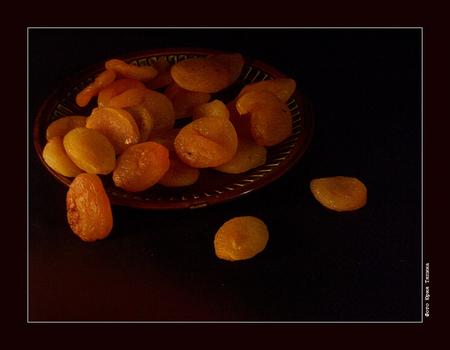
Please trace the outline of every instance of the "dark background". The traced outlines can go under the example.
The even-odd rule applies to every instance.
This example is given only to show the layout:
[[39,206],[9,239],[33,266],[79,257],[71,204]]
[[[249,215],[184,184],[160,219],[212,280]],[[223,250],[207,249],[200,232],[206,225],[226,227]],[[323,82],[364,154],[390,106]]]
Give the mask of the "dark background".
[[[422,317],[421,204],[421,29],[179,29],[65,29],[29,29],[29,160],[28,317],[30,321],[191,321],[420,321]],[[316,125],[312,143],[300,161],[282,178],[262,189],[234,201],[201,209],[180,211],[149,211],[113,206],[114,229],[106,239],[93,243],[85,243],[72,233],[66,219],[65,200],[67,189],[50,175],[39,161],[34,149],[31,132],[35,117],[43,102],[54,89],[72,75],[92,64],[127,52],[168,47],[205,47],[240,53],[267,63],[294,79],[309,97],[315,111]],[[270,234],[269,243],[264,252],[249,260],[232,263],[218,259],[214,254],[213,235],[226,220],[243,215],[256,215],[267,224]],[[327,210],[316,201],[309,190],[309,182],[314,178],[337,175],[355,176],[368,187],[368,204],[360,210],[344,213]]]

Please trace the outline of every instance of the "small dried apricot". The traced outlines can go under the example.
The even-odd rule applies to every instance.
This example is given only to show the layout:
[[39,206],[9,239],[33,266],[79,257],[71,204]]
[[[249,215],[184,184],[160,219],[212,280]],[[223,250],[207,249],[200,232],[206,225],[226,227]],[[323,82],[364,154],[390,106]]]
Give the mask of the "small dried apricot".
[[174,82],[169,84],[163,94],[168,97],[171,101],[173,105],[176,119],[184,118],[192,116],[194,108],[198,105],[208,102],[211,98],[211,94],[207,93],[198,92],[190,91],[184,89],[179,86]]
[[169,169],[159,181],[160,184],[167,187],[178,187],[187,186],[191,185],[195,183],[199,177],[200,173],[199,169],[192,167],[181,160],[175,152],[169,152],[170,165]]
[[125,150],[118,158],[116,167],[113,172],[113,180],[116,186],[131,192],[136,192],[143,191],[157,183],[169,169],[170,163],[168,149],[161,145],[151,141],[134,145]]
[[251,216],[242,216],[240,217],[236,217],[226,222],[217,232],[214,239],[214,244],[216,256],[224,260],[235,261],[249,259],[253,257],[264,250],[267,244],[269,237],[269,233],[267,227],[263,221],[258,218]]
[[231,160],[214,168],[216,170],[220,171],[220,172],[236,174],[245,172],[249,170],[265,164],[267,151],[265,147],[257,144],[254,141],[243,138],[239,138],[238,143],[238,147],[236,153]]
[[236,101],[236,110],[241,114],[250,114],[251,128],[251,132],[254,139],[259,145],[268,146],[273,146],[281,142],[291,135],[292,131],[292,118],[290,110],[286,104],[273,94],[267,91],[261,90],[254,90],[245,94]]
[[342,212],[343,211],[351,211],[356,210],[364,206],[367,201],[367,189],[365,185],[356,178],[353,177],[338,176],[334,177],[330,177],[314,179],[310,183],[310,188],[315,198],[325,207],[329,209]]
[[116,154],[119,154],[132,145],[138,143],[140,136],[138,127],[134,119],[127,111],[118,108],[102,107],[93,108],[91,115],[87,118],[86,127],[98,131],[107,137],[113,146]]
[[62,137],[54,137],[48,141],[43,150],[42,155],[44,159],[48,166],[58,173],[64,176],[69,177],[74,177],[81,173],[85,172],[77,166],[68,156],[64,148],[63,141]]
[[77,176],[72,183],[66,197],[66,205],[68,222],[73,232],[80,237],[83,241],[90,242],[102,239],[108,236],[112,229],[113,225],[113,218],[109,199],[104,189],[103,184],[99,177],[94,174],[83,173]]
[[90,101],[94,97],[98,95],[101,90],[110,84],[115,80],[116,76],[115,72],[111,70],[106,70],[98,75],[95,79],[93,83],[90,84],[79,93],[78,93],[76,97],[76,101],[77,105],[81,107],[85,107]]
[[216,116],[228,118],[229,120],[230,114],[225,104],[221,101],[216,99],[216,100],[198,105],[194,108],[192,116],[193,116],[193,120],[199,119],[203,117],[212,116]]
[[120,79],[115,81],[100,91],[97,98],[97,102],[99,107],[104,107],[108,106],[110,100],[115,97],[128,90],[136,88],[140,88],[145,89],[146,87],[141,81],[134,79],[127,78],[125,79]]
[[114,148],[109,140],[101,133],[95,130],[84,127],[79,127],[70,131],[64,136],[63,143],[65,151],[71,160],[80,168],[88,173],[105,175],[110,173],[115,167],[116,160]]
[[47,127],[46,134],[47,142],[54,137],[63,137],[71,130],[77,127],[81,127],[86,125],[86,121],[87,117],[83,116],[76,115],[72,116],[68,116],[58,119],[53,122]]
[[129,78],[139,80],[144,82],[152,79],[157,76],[158,72],[154,67],[150,66],[137,66],[130,64],[118,59],[110,59],[105,64],[105,68],[116,72],[118,78]]
[[275,78],[272,79],[256,82],[244,86],[239,94],[236,99],[238,99],[248,92],[257,90],[261,90],[270,92],[277,96],[281,101],[286,102],[291,97],[294,92],[296,87],[296,83],[293,79],[287,78]]
[[231,122],[225,117],[214,117],[201,118],[192,122],[181,129],[175,139],[175,149],[181,160],[193,167],[204,168],[217,166],[230,160],[236,152],[238,144],[238,140],[236,132]]
[[161,88],[170,84],[173,80],[172,75],[171,77],[170,71],[172,66],[167,60],[165,56],[160,56],[157,61],[152,65],[158,72],[157,76],[151,80],[145,83],[146,87],[150,89],[155,90]]
[[229,83],[229,74],[227,69],[221,64],[214,60],[201,57],[191,58],[180,61],[173,65],[171,69],[171,74],[174,81],[181,87],[187,90],[206,93],[212,93],[217,92],[227,87]]

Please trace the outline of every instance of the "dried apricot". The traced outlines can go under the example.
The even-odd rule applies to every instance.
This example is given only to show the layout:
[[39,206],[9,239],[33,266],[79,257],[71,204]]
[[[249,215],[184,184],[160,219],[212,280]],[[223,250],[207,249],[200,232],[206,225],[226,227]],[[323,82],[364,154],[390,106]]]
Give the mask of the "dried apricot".
[[192,122],[181,129],[175,139],[175,149],[181,160],[193,167],[204,168],[217,166],[230,160],[236,152],[238,144],[238,140],[236,132],[231,122],[225,117],[214,117],[201,118]]
[[136,88],[140,88],[145,89],[146,87],[141,81],[134,79],[127,78],[125,79],[120,79],[115,81],[100,91],[97,98],[97,103],[99,107],[104,107],[108,106],[110,100],[115,97],[128,90]]
[[68,116],[58,119],[53,122],[47,127],[46,134],[47,142],[54,137],[63,137],[71,130],[77,127],[81,127],[86,125],[86,121],[87,117],[83,116],[76,115],[72,116]]
[[175,112],[175,118],[177,119],[184,118],[192,116],[194,108],[198,105],[208,102],[211,98],[211,94],[207,93],[198,92],[190,91],[184,89],[180,87],[174,82],[169,84],[163,94],[168,97],[171,101],[173,105]]
[[266,160],[267,151],[265,147],[259,145],[254,141],[243,138],[238,138],[238,147],[236,153],[231,160],[214,168],[216,170],[222,172],[236,174],[245,172],[249,170],[265,164]]
[[273,146],[281,142],[291,135],[292,131],[292,118],[290,110],[286,104],[273,94],[267,91],[261,90],[254,90],[245,94],[236,101],[236,110],[241,114],[250,114],[251,128],[251,132],[254,139],[259,145],[269,146]]
[[161,145],[151,141],[137,144],[132,146],[127,149],[118,157],[116,167],[113,172],[113,180],[116,186],[131,192],[136,192],[143,191],[157,183],[169,169],[170,163],[168,149]]
[[136,123],[138,127],[140,136],[139,142],[143,142],[147,141],[150,134],[154,127],[154,122],[147,110],[144,106],[140,105],[135,105],[131,106],[122,108],[132,116]]
[[152,65],[158,72],[157,76],[151,80],[145,83],[146,87],[150,89],[155,90],[161,88],[170,84],[173,80],[172,75],[171,77],[170,71],[172,66],[167,60],[165,56],[160,56],[157,61]]
[[342,212],[343,211],[352,211],[363,207],[367,201],[367,189],[365,185],[356,178],[353,177],[337,176],[335,177],[330,177],[314,179],[310,183],[310,188],[315,198],[325,207],[329,209]]
[[257,90],[261,90],[270,92],[277,96],[281,101],[286,102],[291,97],[294,92],[296,87],[296,83],[293,79],[287,78],[275,78],[272,79],[256,82],[244,86],[239,94],[236,99],[238,99],[248,92]]
[[221,101],[216,99],[216,100],[198,105],[193,109],[193,113],[192,115],[194,120],[204,117],[211,116],[218,116],[228,118],[229,120],[230,114],[225,104]]
[[64,136],[63,143],[65,151],[71,160],[80,168],[88,173],[105,175],[110,173],[115,167],[116,160],[114,148],[109,140],[101,133],[95,130],[84,127],[79,127],[70,131]]
[[109,105],[111,107],[122,108],[134,105],[141,105],[147,109],[154,122],[154,131],[162,129],[172,129],[175,123],[175,113],[172,102],[163,94],[159,92],[147,89],[131,89],[111,99]]
[[64,176],[69,177],[74,177],[81,173],[85,172],[77,166],[68,156],[64,148],[63,141],[62,137],[54,137],[48,141],[43,150],[42,155],[44,159],[48,166],[58,173]]
[[212,93],[217,92],[225,88],[229,85],[229,74],[227,69],[217,61],[202,57],[195,58],[191,58],[180,61],[173,65],[171,69],[171,75],[175,82],[181,87],[187,90],[206,93]]
[[268,242],[269,234],[267,227],[263,221],[258,218],[251,216],[243,216],[239,217],[236,217],[226,222],[217,232],[214,239],[214,244],[216,256],[224,260],[235,261],[249,259],[253,257],[264,250]]
[[177,187],[188,186],[194,184],[198,180],[200,173],[199,169],[192,167],[181,160],[175,152],[170,152],[169,155],[170,162],[170,166],[168,170],[164,175],[159,181],[159,183],[167,187]]
[[87,118],[86,127],[98,131],[107,137],[113,146],[116,154],[119,154],[132,145],[138,143],[140,136],[138,127],[134,119],[127,111],[118,108],[102,107],[93,108],[91,115]]
[[98,75],[95,79],[93,83],[90,84],[79,93],[78,93],[76,97],[76,101],[77,105],[81,107],[85,107],[90,101],[94,97],[98,95],[101,90],[110,84],[115,80],[116,76],[115,72],[111,70],[106,70]]
[[227,69],[228,73],[228,85],[234,84],[239,77],[242,71],[244,64],[244,60],[243,56],[239,53],[232,54],[214,54],[206,57],[221,64]]
[[105,64],[105,68],[111,70],[115,72],[118,78],[129,78],[139,80],[144,82],[152,79],[157,76],[158,72],[154,67],[150,66],[138,66],[130,64],[118,59],[110,59]]
[[68,222],[73,232],[80,237],[83,241],[92,242],[107,237],[111,231],[113,226],[113,218],[109,199],[104,189],[103,184],[99,177],[94,174],[83,173],[74,178],[66,197],[66,205]]

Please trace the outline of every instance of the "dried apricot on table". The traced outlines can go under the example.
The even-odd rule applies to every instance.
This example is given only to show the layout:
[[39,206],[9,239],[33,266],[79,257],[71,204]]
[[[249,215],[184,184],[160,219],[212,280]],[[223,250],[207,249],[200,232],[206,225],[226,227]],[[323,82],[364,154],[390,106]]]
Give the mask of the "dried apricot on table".
[[126,111],[124,109],[107,107],[98,107],[93,109],[91,115],[87,118],[86,127],[90,129],[96,130],[106,136],[113,146],[115,151],[116,155],[121,153],[126,149],[139,141],[140,136],[138,127],[133,117]]
[[340,212],[357,210],[365,205],[367,201],[367,188],[361,181],[353,177],[338,176],[334,177],[330,177],[314,179],[310,183],[310,188],[315,198],[326,208]]
[[251,216],[243,216],[239,217],[236,217],[226,222],[217,232],[214,239],[214,244],[216,256],[224,260],[235,261],[249,259],[253,257],[264,250],[268,242],[269,236],[268,228],[263,221],[258,218]]
[[78,167],[89,173],[107,175],[114,169],[116,162],[116,158],[114,148],[109,140],[101,133],[95,130],[89,129],[85,127],[80,127],[72,130],[65,135],[63,141],[64,148],[68,156]]
[[110,84],[115,80],[116,76],[115,72],[111,70],[106,70],[98,75],[95,79],[93,83],[90,84],[79,93],[78,93],[76,97],[76,101],[77,105],[81,107],[85,107],[90,101],[94,97],[98,95],[101,90]]
[[44,159],[48,166],[58,173],[64,176],[69,177],[74,177],[81,173],[85,172],[77,166],[68,156],[64,148],[63,141],[62,137],[54,137],[48,141],[43,150],[42,155]]
[[224,117],[213,117],[201,118],[192,122],[181,129],[174,141],[175,149],[181,160],[193,167],[204,168],[217,166],[230,160],[236,152],[238,144],[238,139],[234,127],[228,119]]
[[295,90],[296,86],[295,80],[288,78],[273,78],[275,79],[270,79],[252,83],[244,86],[239,94],[236,99],[238,99],[248,92],[257,90],[261,90],[270,92],[277,96],[281,101],[286,102],[291,97]]
[[168,149],[161,145],[151,141],[137,144],[132,146],[127,149],[118,157],[116,167],[113,172],[113,180],[116,186],[131,192],[136,192],[143,191],[157,183],[169,169],[170,163]]
[[54,121],[47,127],[46,132],[46,136],[47,142],[54,137],[63,137],[71,130],[77,127],[82,127],[86,125],[86,121],[87,117],[78,115],[68,116],[58,119]]
[[254,141],[243,138],[239,138],[238,143],[238,147],[236,153],[231,160],[214,168],[216,170],[227,173],[236,174],[245,172],[249,170],[265,164],[266,160],[267,151],[265,147],[257,144]]
[[73,181],[67,194],[66,199],[67,216],[69,224],[73,232],[77,235],[84,241],[91,242],[102,239],[108,236],[112,229],[113,225],[113,218],[109,199],[104,189],[103,184],[99,177],[94,174],[83,173],[77,176]]
[[291,135],[292,131],[292,116],[289,107],[275,95],[267,91],[261,90],[255,90],[245,94],[236,101],[236,109],[241,115],[250,114],[251,132],[254,139],[259,145],[268,146],[273,146],[281,142]]
[[217,61],[201,57],[191,58],[180,61],[173,65],[171,69],[171,74],[174,81],[181,87],[186,90],[207,93],[212,93],[217,92],[225,88],[229,85],[229,74],[227,69]]
[[114,71],[119,78],[129,78],[134,79],[145,82],[150,80],[154,78],[158,75],[158,71],[154,67],[150,66],[137,66],[130,64],[118,59],[110,59],[105,64],[106,69]]

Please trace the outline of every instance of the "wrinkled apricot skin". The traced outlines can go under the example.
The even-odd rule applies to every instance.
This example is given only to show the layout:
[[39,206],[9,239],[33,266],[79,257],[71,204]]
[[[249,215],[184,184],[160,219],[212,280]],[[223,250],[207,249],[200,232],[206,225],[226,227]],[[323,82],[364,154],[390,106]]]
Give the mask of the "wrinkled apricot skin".
[[236,109],[241,115],[250,114],[251,130],[253,138],[259,145],[268,146],[273,146],[281,142],[291,135],[292,131],[292,116],[289,108],[286,104],[273,94],[269,92],[261,90],[255,90],[247,93],[237,100],[236,105]]
[[89,129],[85,127],[80,127],[72,130],[65,135],[63,140],[64,148],[68,156],[77,166],[88,173],[105,175],[110,173],[115,167],[116,159],[114,148],[106,136],[95,130]]
[[236,152],[238,144],[238,139],[234,127],[228,119],[223,117],[205,117],[194,121],[182,128],[175,139],[174,144],[177,153],[181,160],[193,167],[202,168],[218,166],[230,160]]
[[244,86],[239,94],[236,99],[238,99],[248,92],[252,91],[261,90],[271,92],[284,102],[287,102],[294,92],[296,87],[296,83],[293,79],[287,78],[275,78],[272,79],[256,82]]
[[110,202],[108,197],[104,189],[103,184],[99,177],[93,174],[84,173],[77,176],[72,183],[66,197],[66,205],[68,222],[73,232],[77,235],[84,241],[89,242],[93,242],[97,240],[103,239],[108,236],[112,229],[113,225],[113,220]]
[[232,54],[214,54],[206,57],[209,59],[216,61],[227,69],[228,73],[228,86],[236,82],[240,75],[242,71],[244,64],[244,59],[242,55],[238,53]]
[[231,160],[225,163],[213,168],[216,170],[226,173],[237,174],[245,172],[249,170],[265,164],[266,160],[267,151],[265,147],[257,144],[254,141],[243,138],[239,138],[238,147],[236,153]]
[[263,221],[258,218],[251,216],[243,216],[239,217],[236,217],[226,222],[217,232],[214,239],[215,252],[217,257],[224,260],[233,261],[249,259],[253,257],[264,250],[268,242],[269,234],[267,227]]
[[113,180],[116,186],[131,192],[138,192],[143,191],[156,184],[164,175],[168,170],[170,166],[169,153],[168,149],[161,145],[151,141],[149,141],[131,146],[118,157],[116,167],[113,172]]
[[106,136],[113,146],[116,154],[117,155],[121,153],[126,149],[139,141],[140,136],[138,127],[133,117],[127,111],[118,108],[104,107],[98,107],[93,109],[91,115],[87,118],[86,127],[97,131]]
[[158,72],[154,67],[150,66],[137,66],[130,64],[118,59],[112,59],[105,62],[105,67],[107,70],[111,70],[115,72],[119,79],[124,77],[127,78],[135,79],[143,82],[151,80],[157,76]]
[[77,166],[73,162],[68,156],[64,148],[63,141],[62,137],[54,137],[48,141],[43,150],[42,155],[44,159],[48,166],[58,173],[64,176],[69,177],[74,177],[81,173],[85,172]]
[[77,127],[82,127],[86,125],[86,121],[87,117],[83,116],[76,115],[72,116],[67,116],[56,120],[49,125],[46,130],[46,136],[47,142],[54,137],[58,137],[62,138],[71,130]]
[[111,70],[106,70],[98,75],[95,79],[94,82],[89,85],[85,88],[79,93],[78,93],[76,97],[76,101],[77,105],[81,107],[85,107],[90,101],[94,97],[98,95],[101,90],[110,84],[115,80],[116,76],[115,72]]
[[310,188],[314,196],[325,208],[340,212],[356,210],[366,205],[367,201],[367,188],[363,183],[354,177],[337,176],[335,177],[331,177],[314,179],[310,183]]
[[229,74],[226,68],[221,64],[216,61],[206,58],[199,57],[195,58],[191,58],[178,62],[172,66],[171,73],[173,80],[181,87],[186,90],[205,93],[212,93],[217,92],[227,87],[229,83]]
[[177,187],[188,186],[194,184],[198,180],[200,173],[199,169],[190,166],[182,161],[175,152],[170,152],[169,156],[170,162],[170,166],[168,170],[164,175],[159,181],[160,184],[167,187]]

